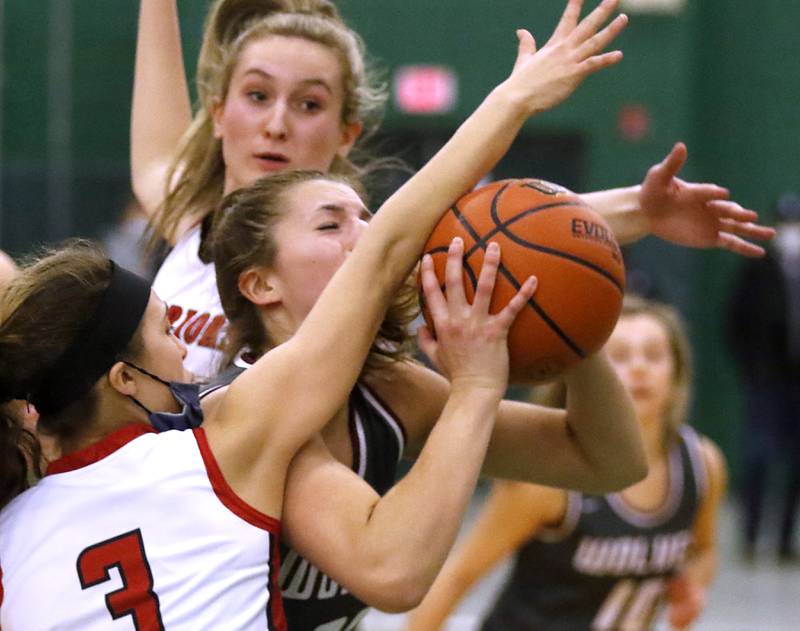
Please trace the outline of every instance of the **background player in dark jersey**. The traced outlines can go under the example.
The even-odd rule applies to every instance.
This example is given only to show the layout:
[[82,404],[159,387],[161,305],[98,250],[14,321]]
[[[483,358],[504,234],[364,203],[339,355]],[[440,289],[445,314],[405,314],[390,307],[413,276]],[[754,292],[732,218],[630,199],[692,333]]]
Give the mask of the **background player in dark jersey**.
[[685,425],[691,372],[688,342],[675,312],[666,306],[627,297],[623,313],[605,351],[632,396],[648,453],[649,473],[644,480],[617,494],[590,495],[516,482],[497,482],[474,528],[450,558],[421,606],[411,616],[408,631],[433,631],[441,627],[464,593],[503,557],[518,552],[511,575],[483,625],[483,631],[649,629],[665,600],[669,605],[668,616],[673,627],[686,628],[703,609],[705,589],[713,577],[717,563],[716,540],[716,514],[726,486],[726,466],[718,447]]

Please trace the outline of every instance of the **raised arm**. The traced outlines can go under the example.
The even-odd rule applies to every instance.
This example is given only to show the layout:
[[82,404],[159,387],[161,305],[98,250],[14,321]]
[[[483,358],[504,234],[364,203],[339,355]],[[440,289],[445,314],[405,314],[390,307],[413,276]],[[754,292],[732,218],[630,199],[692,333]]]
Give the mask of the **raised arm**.
[[419,607],[410,614],[406,631],[436,631],[443,628],[448,618],[457,608],[459,603],[470,589],[487,575],[501,561],[511,555],[543,527],[554,527],[560,523],[566,509],[566,493],[562,490],[515,482],[496,481],[472,528],[454,550]]
[[[602,352],[584,360],[563,376],[567,386],[567,409],[555,409],[524,402],[507,400],[502,402],[482,471],[483,475],[578,490],[595,494],[619,490],[639,481],[646,473],[647,467],[639,429],[628,394]],[[394,367],[390,378],[371,378],[371,385],[402,419],[409,433],[407,455],[413,457],[421,446],[448,393],[449,385],[445,378],[426,368],[412,363],[403,363]]]
[[598,494],[620,490],[642,479],[647,474],[647,465],[639,427],[629,395],[606,357],[603,350],[581,362],[563,375],[567,390],[566,410],[543,408],[530,404],[507,401],[503,403],[484,467],[484,473],[496,477],[527,481]]
[[184,68],[176,0],[140,0],[131,121],[131,174],[133,191],[148,216],[155,214],[165,196],[169,166],[183,133],[189,128],[192,116],[188,84]]
[[436,343],[429,339],[425,345],[451,379],[452,389],[441,415],[419,457],[409,473],[382,498],[367,483],[330,456],[319,438],[303,449],[291,464],[283,519],[285,534],[294,549],[365,602],[384,610],[403,611],[417,605],[431,585],[454,540],[473,491],[489,439],[498,404],[504,393],[508,374],[506,335],[509,326],[532,293],[533,284],[528,282],[508,307],[494,317],[487,314],[498,262],[497,245],[490,246],[472,306],[466,303],[460,274],[463,246],[457,242],[451,249],[447,265],[459,273],[447,286],[447,300],[441,295],[429,257],[423,264],[424,287],[439,334]]
[[679,245],[697,248],[722,248],[743,256],[756,257],[765,254],[762,247],[752,243],[747,239],[768,240],[775,235],[774,229],[756,224],[758,214],[730,200],[728,190],[717,185],[688,182],[676,177],[688,157],[684,143],[677,143],[663,161],[651,167],[642,183],[638,185],[582,194],[583,198],[606,218],[619,241],[624,244],[635,241],[649,234]]
[[[451,203],[478,181],[504,153],[527,118],[564,100],[588,74],[619,61],[622,53],[597,54],[625,27],[626,16],[619,16],[598,32],[615,8],[617,0],[606,0],[579,24],[580,0],[570,0],[561,22],[548,44],[538,52],[530,33],[518,30],[519,52],[511,77],[496,87],[442,149],[382,206],[351,253],[326,287],[295,335],[265,356],[230,386],[229,395],[237,400],[236,417],[252,419],[252,427],[244,432],[251,444],[269,433],[293,453],[326,423],[339,408],[357,378],[391,297],[410,271],[433,227]],[[274,411],[276,423],[263,423],[263,410]]]

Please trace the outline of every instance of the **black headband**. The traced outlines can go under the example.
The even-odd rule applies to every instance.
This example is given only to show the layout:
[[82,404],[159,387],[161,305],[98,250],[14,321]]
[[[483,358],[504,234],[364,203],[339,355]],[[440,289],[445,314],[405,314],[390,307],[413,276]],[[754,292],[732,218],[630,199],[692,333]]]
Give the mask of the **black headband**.
[[28,397],[40,413],[50,414],[55,413],[85,396],[105,372],[109,370],[128,346],[141,321],[150,297],[150,283],[110,261],[111,269],[110,281],[95,310],[83,328]]

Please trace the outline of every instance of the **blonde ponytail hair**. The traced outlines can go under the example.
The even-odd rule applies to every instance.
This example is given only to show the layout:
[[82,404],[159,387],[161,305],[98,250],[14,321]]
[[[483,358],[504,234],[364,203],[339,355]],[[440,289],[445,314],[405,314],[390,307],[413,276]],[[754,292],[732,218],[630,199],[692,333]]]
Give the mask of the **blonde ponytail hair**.
[[[156,244],[155,234],[174,241],[178,224],[188,215],[195,214],[198,220],[206,218],[221,201],[224,190],[225,168],[220,140],[214,137],[213,115],[214,105],[225,98],[235,66],[243,50],[250,42],[272,35],[298,37],[324,46],[335,53],[341,64],[344,93],[342,124],[361,122],[367,135],[377,128],[386,98],[386,86],[376,81],[373,72],[366,66],[363,41],[342,19],[335,5],[327,0],[217,0],[212,6],[207,17],[197,71],[197,88],[199,108],[179,147],[168,174],[164,200],[155,217],[151,246]],[[336,155],[330,167],[331,172],[357,178],[373,166],[358,166],[351,160]],[[210,262],[210,253],[203,248],[200,255],[206,262]]]

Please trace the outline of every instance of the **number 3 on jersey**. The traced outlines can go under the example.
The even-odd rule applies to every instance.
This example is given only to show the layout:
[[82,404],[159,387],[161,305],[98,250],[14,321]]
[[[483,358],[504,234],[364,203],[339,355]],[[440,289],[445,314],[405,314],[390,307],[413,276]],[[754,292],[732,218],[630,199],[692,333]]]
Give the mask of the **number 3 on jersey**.
[[90,546],[83,550],[78,558],[77,569],[83,590],[110,580],[109,571],[112,567],[117,567],[123,583],[123,588],[108,593],[105,598],[107,607],[114,620],[128,615],[132,616],[136,631],[165,631],[160,612],[158,595],[153,591],[153,578],[145,553],[140,529],[132,531]]

